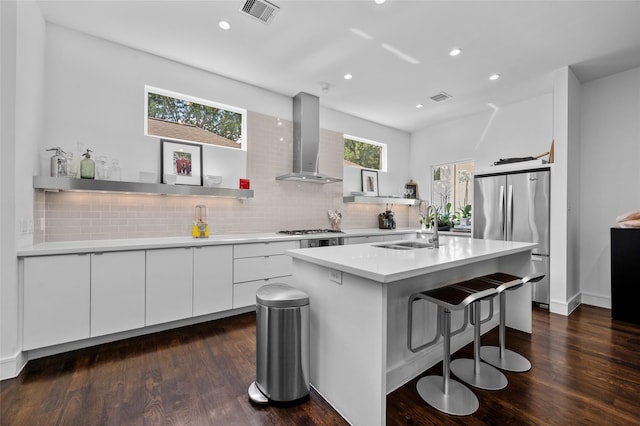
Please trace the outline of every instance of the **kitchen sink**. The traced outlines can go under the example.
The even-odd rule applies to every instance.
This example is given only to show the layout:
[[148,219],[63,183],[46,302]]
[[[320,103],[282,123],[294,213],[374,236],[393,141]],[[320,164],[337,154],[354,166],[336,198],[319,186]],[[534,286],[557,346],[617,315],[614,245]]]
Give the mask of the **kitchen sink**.
[[435,244],[425,241],[406,241],[402,242],[399,242],[376,245],[376,247],[399,250],[410,250],[426,248],[433,248]]

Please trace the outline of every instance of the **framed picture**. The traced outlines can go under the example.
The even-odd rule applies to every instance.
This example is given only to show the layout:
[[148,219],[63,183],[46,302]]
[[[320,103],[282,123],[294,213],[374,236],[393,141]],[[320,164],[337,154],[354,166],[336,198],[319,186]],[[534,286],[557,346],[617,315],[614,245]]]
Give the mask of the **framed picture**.
[[175,184],[202,186],[202,145],[161,139],[161,169],[162,183],[167,183],[167,175],[176,175]]
[[412,180],[411,180],[406,184],[405,185],[405,198],[410,199],[419,199],[418,188],[418,184]]
[[367,196],[379,196],[378,185],[378,175],[377,171],[368,170],[362,169],[362,192]]

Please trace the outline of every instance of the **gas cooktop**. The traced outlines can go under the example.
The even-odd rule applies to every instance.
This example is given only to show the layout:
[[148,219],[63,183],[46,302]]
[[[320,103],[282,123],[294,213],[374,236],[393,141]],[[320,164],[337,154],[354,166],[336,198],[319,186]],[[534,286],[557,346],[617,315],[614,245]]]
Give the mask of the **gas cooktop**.
[[334,233],[343,233],[343,232],[339,230],[327,229],[309,229],[307,230],[289,230],[279,231],[278,233],[282,234],[293,235],[303,235],[311,234]]

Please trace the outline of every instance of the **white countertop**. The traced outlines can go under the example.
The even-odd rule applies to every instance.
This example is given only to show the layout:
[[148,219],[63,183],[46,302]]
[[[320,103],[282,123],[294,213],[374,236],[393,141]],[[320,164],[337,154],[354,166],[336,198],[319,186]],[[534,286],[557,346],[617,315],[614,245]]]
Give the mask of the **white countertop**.
[[396,250],[379,247],[382,243],[376,243],[290,250],[286,251],[294,258],[383,283],[387,283],[484,260],[530,250],[536,247],[537,243],[528,243],[475,239],[466,237],[440,236],[440,249],[422,248],[411,250]]
[[343,230],[342,234],[333,233],[302,235],[293,235],[279,234],[275,232],[265,233],[254,233],[219,235],[212,235],[208,238],[197,239],[189,236],[181,237],[153,238],[73,241],[67,242],[47,242],[24,247],[17,250],[17,256],[22,257],[67,254],[104,252],[134,250],[156,249],[180,247],[193,247],[215,245],[286,241],[295,241],[305,239],[336,237],[350,237],[370,235],[389,235],[419,232],[419,228],[400,228],[393,230],[367,228],[361,229]]

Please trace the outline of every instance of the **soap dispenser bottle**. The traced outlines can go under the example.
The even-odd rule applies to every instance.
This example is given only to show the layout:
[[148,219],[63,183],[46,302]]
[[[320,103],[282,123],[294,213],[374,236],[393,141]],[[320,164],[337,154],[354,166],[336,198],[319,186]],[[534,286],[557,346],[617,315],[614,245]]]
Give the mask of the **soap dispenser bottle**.
[[82,154],[83,157],[85,157],[80,163],[80,175],[82,179],[95,179],[95,164],[90,155],[91,150],[87,148],[86,153]]
[[60,147],[56,147],[45,150],[48,151],[55,151],[55,154],[51,157],[50,162],[50,177],[67,177],[67,159],[64,152]]

